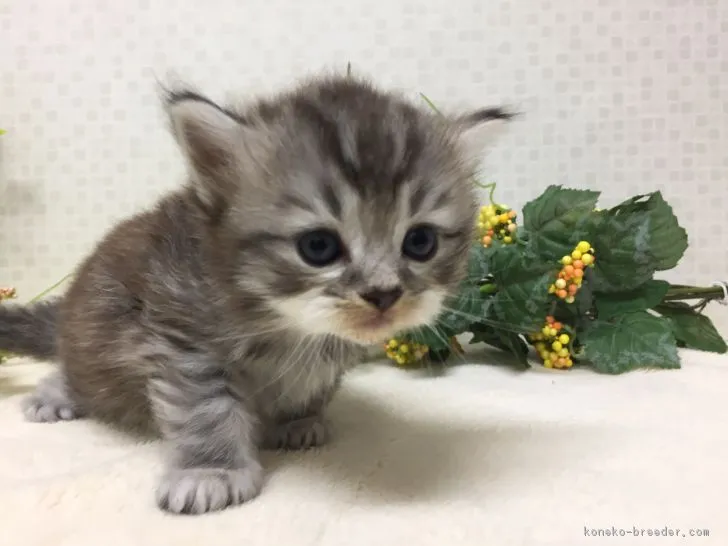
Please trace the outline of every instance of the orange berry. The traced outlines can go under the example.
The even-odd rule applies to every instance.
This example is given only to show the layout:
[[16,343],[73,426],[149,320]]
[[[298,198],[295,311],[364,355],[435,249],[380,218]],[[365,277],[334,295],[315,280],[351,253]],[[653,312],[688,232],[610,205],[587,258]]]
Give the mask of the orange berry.
[[547,316],[546,318],[546,322],[549,324],[553,323],[555,320],[553,316]]
[[556,293],[559,298],[563,299],[567,297],[567,291],[563,289],[559,290]]
[[555,330],[559,331],[562,329],[563,325],[559,322],[554,322],[552,326]]
[[583,269],[584,265],[583,261],[581,260],[574,260],[573,265],[574,268],[577,269]]
[[574,284],[570,284],[568,287],[568,290],[569,294],[573,295],[577,292],[579,288],[578,286]]
[[564,358],[559,358],[557,361],[557,363],[559,367],[563,367],[567,365],[566,363],[566,359]]
[[583,269],[578,269],[574,271],[574,276],[578,279],[583,277],[584,273]]
[[574,270],[574,265],[568,265],[564,266],[563,270],[565,274],[569,275],[573,274]]
[[487,235],[492,236],[494,235],[494,230],[492,229],[490,229],[487,231]]
[[515,218],[517,214],[516,211],[512,210],[508,212],[508,217],[511,218]]

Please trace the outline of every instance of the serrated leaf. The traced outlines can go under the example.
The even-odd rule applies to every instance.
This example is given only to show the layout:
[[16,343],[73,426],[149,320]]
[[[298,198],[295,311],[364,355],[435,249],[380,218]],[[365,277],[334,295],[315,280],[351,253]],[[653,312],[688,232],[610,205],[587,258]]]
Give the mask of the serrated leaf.
[[644,311],[652,308],[660,303],[665,295],[670,285],[668,282],[660,280],[650,280],[641,286],[633,290],[611,293],[594,293],[594,299],[600,320],[607,320],[620,315],[638,311]]
[[722,354],[728,352],[728,347],[725,340],[715,327],[709,317],[699,313],[683,302],[668,302],[655,307],[655,311],[670,321],[675,338],[686,348]]
[[589,361],[597,371],[610,374],[617,374],[640,368],[679,368],[680,364],[675,337],[670,324],[666,319],[654,316],[643,311],[618,316],[611,321],[598,320],[593,322],[588,329],[581,334],[580,340],[584,345],[584,358]]
[[414,341],[421,344],[427,345],[432,353],[451,349],[450,348],[449,336],[453,334],[444,330],[438,326],[424,326],[406,333],[405,335]]
[[528,346],[519,335],[513,332],[487,326],[479,326],[473,329],[473,336],[470,342],[471,344],[480,343],[484,343],[509,353],[516,357],[519,364],[525,368],[529,367],[527,356],[528,354]]
[[620,292],[637,288],[652,278],[656,270],[650,251],[649,217],[645,214],[637,212],[618,216],[611,214],[603,214],[594,217],[594,229],[591,242],[596,252],[596,259],[593,278],[595,292]]
[[539,197],[525,205],[523,209],[523,226],[529,234],[529,246],[535,254],[557,261],[565,254],[569,254],[580,240],[589,239],[591,224],[589,218],[600,196],[599,192],[588,190],[565,189],[560,186],[551,185]]
[[437,319],[437,323],[443,330],[451,332],[451,335],[459,334],[465,332],[471,324],[485,317],[490,304],[490,300],[487,295],[481,292],[478,285],[464,285],[455,296],[446,300],[443,305],[444,309]]
[[688,238],[686,230],[680,226],[679,222],[671,207],[664,199],[660,191],[636,196],[614,207],[611,212],[618,217],[625,214],[645,214],[648,218],[648,229],[650,241],[650,252],[655,270],[662,271],[674,268],[679,262],[688,246]]
[[464,283],[471,284],[477,284],[489,273],[488,262],[488,257],[489,251],[479,242],[471,246],[469,253],[467,276]]
[[545,261],[527,253],[519,245],[508,245],[499,248],[489,255],[489,267],[498,291],[492,299],[489,309],[489,318],[503,323],[504,328],[529,333],[539,329],[548,313],[548,305],[552,299],[548,291],[549,285],[554,281],[558,266],[549,261]]

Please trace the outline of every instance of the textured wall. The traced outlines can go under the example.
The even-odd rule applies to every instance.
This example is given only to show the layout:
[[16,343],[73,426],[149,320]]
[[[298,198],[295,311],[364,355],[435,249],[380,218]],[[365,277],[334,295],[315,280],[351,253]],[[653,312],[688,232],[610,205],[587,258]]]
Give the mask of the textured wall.
[[9,131],[0,141],[0,281],[17,285],[26,296],[35,293],[70,270],[112,222],[150,202],[161,192],[178,184],[183,170],[163,123],[155,93],[155,79],[173,72],[203,87],[214,97],[242,96],[282,85],[294,77],[327,67],[344,67],[347,61],[385,84],[430,95],[440,106],[459,107],[505,102],[523,110],[527,115],[502,135],[483,162],[488,178],[499,182],[499,199],[518,207],[552,182],[603,190],[607,205],[634,193],[662,189],[690,233],[691,248],[676,273],[685,283],[706,283],[728,276],[728,188],[728,2],[721,0],[531,0],[523,3],[506,0],[347,0],[249,0],[83,1],[0,0],[0,126]]

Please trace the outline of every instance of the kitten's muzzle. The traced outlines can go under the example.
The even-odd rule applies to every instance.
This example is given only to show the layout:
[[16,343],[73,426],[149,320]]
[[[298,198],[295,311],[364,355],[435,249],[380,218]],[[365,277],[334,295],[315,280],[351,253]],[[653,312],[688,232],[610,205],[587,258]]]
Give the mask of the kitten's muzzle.
[[380,311],[384,312],[392,307],[403,296],[403,290],[399,287],[395,287],[395,288],[382,290],[378,289],[371,290],[358,294],[362,299]]

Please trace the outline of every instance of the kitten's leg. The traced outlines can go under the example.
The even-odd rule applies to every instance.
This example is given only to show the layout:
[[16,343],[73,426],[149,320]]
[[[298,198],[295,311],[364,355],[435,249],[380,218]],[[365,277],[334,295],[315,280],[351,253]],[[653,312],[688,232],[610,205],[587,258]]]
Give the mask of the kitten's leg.
[[246,407],[242,385],[224,374],[214,361],[198,355],[184,355],[176,361],[167,364],[161,376],[151,380],[150,393],[156,419],[171,450],[168,468],[158,487],[156,496],[159,507],[169,512],[196,514],[218,510],[250,500],[259,493],[263,482],[263,470],[258,459],[255,436],[257,421],[253,413]]
[[266,428],[262,446],[264,449],[273,450],[285,449],[294,450],[301,450],[324,445],[331,435],[329,425],[321,414],[315,414],[306,417],[296,418],[286,421],[279,422]]
[[330,389],[310,401],[304,411],[294,413],[290,412],[278,415],[276,421],[265,428],[262,445],[263,449],[276,450],[284,449],[293,450],[301,450],[324,445],[331,438],[331,426],[324,416],[324,411],[341,382],[338,378]]
[[52,422],[73,420],[84,416],[81,405],[73,399],[63,371],[59,369],[39,381],[33,393],[24,398],[21,403],[21,408],[27,421],[52,423]]

